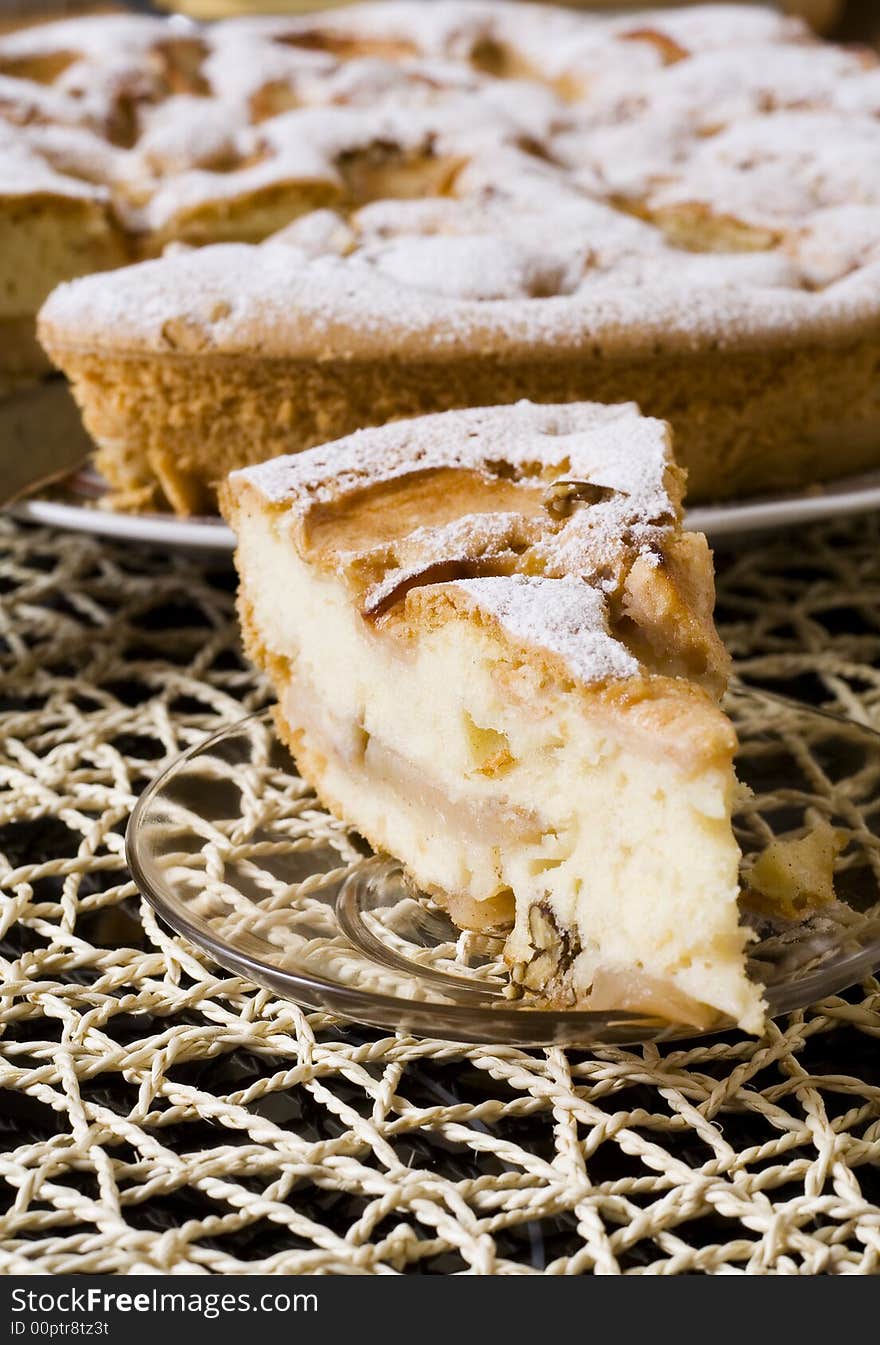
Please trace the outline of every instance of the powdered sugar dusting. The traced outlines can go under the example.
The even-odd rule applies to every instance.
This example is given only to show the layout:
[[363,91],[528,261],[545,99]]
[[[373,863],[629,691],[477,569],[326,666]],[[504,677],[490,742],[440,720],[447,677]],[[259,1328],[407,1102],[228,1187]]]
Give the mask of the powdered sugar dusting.
[[158,18],[120,14],[67,19],[30,28],[21,28],[0,38],[0,63],[43,57],[48,53],[68,52],[74,56],[98,60],[120,54],[141,55],[168,41],[170,31],[167,23]]
[[648,197],[652,208],[693,201],[705,203],[716,215],[729,215],[743,221],[786,225],[796,224],[816,210],[841,204],[880,204],[880,129],[875,119],[820,112],[784,112],[772,117],[751,118],[722,131],[697,148],[677,178],[654,188]]
[[598,249],[574,291],[537,298],[527,292],[532,270],[547,274],[547,256],[536,255],[535,266],[506,272],[504,298],[475,299],[468,294],[468,269],[451,261],[441,292],[430,288],[430,276],[411,268],[407,285],[378,266],[382,252],[338,254],[336,238],[329,236],[327,256],[292,245],[217,245],[61,285],[50,297],[41,313],[41,326],[54,348],[81,344],[174,352],[181,348],[172,332],[183,316],[190,338],[185,352],[252,353],[288,358],[371,359],[393,357],[444,359],[480,351],[534,358],[543,349],[600,358],[622,352],[691,350],[706,340],[722,346],[792,340],[792,334],[820,339],[874,324],[880,299],[880,264],[870,263],[823,290],[807,289],[795,254],[696,256],[659,245],[643,255],[631,252],[604,266]]
[[687,51],[696,53],[723,48],[742,43],[751,45],[759,43],[804,42],[809,40],[809,30],[801,20],[782,14],[776,9],[753,6],[743,9],[740,4],[721,3],[717,4],[699,4],[681,8],[648,10],[612,20],[611,28],[622,36],[636,32],[652,31],[668,36]]
[[[23,139],[10,134],[0,121],[0,193],[11,198],[47,195],[99,202],[108,202],[109,194],[106,188],[78,178],[70,173],[63,173],[54,168],[49,155],[41,155]],[[48,128],[52,135],[60,134],[58,128]],[[43,132],[46,128],[40,126],[38,131]]]
[[842,205],[815,212],[807,225],[789,236],[786,247],[810,284],[818,288],[824,287],[861,268],[880,259],[880,205]]
[[451,587],[469,603],[496,620],[513,639],[533,648],[542,648],[560,657],[578,680],[588,685],[639,675],[639,663],[625,646],[610,634],[604,596],[584,581],[572,576],[555,579],[515,575],[454,581]]
[[[320,562],[352,583],[362,610],[373,617],[399,602],[411,586],[423,591],[450,584],[460,599],[483,609],[515,638],[563,656],[575,676],[586,682],[635,675],[639,663],[608,633],[606,595],[617,590],[636,556],[658,559],[679,521],[681,481],[672,464],[670,437],[665,423],[639,415],[636,406],[586,404],[538,405],[523,401],[514,405],[445,412],[359,432],[337,442],[232,473],[232,492],[246,483],[283,514],[309,559],[312,520],[316,518],[322,540]],[[343,528],[332,542],[326,530],[328,517],[344,519],[371,499],[378,486],[396,528],[392,544],[385,532],[375,541]],[[445,469],[468,474],[457,482],[434,477],[435,500],[429,515],[422,508],[416,525],[401,502],[418,477]]]
[[511,406],[467,409],[434,414],[360,431],[322,447],[281,457],[234,473],[256,486],[267,500],[276,503],[300,500],[327,502],[376,483],[391,481],[416,469],[451,467],[489,470],[492,463],[546,470],[564,463],[564,470],[551,473],[548,480],[563,474],[585,478],[621,492],[632,519],[652,516],[670,507],[663,477],[671,455],[668,429],[663,422],[639,415],[634,403],[609,406],[591,403],[539,405],[524,401]]

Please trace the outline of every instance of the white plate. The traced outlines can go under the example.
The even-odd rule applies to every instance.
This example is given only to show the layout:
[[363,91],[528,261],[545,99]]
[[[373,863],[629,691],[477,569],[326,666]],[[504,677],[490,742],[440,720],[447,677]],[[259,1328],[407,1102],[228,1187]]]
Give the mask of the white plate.
[[711,505],[698,506],[686,512],[686,523],[692,529],[703,532],[714,542],[763,530],[781,529],[808,522],[870,512],[880,508],[880,469],[858,476],[852,476],[801,491]]
[[[138,515],[116,513],[99,508],[101,481],[87,468],[47,498],[35,497],[14,506],[14,515],[45,525],[160,546],[229,553],[235,544],[232,532],[218,517],[179,518],[173,515],[155,513]],[[686,512],[686,522],[690,528],[705,532],[712,541],[720,542],[763,530],[781,529],[806,522],[880,509],[880,470],[857,477],[851,477],[801,492],[696,507]]]
[[10,511],[17,517],[52,527],[164,547],[230,553],[235,545],[234,535],[218,516],[181,517],[165,513],[131,514],[114,512],[99,506],[104,490],[102,479],[90,467],[86,467],[50,490],[16,504]]
[[204,517],[184,518],[159,514],[136,515],[115,513],[91,505],[79,504],[61,498],[51,499],[34,498],[15,506],[12,511],[18,517],[53,527],[166,547],[231,553],[235,543],[233,532],[218,518]]

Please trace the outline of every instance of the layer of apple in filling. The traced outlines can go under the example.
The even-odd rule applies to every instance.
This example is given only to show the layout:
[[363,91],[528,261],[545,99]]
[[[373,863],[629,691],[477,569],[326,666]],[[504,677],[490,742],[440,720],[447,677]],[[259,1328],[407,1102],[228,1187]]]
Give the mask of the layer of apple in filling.
[[744,975],[745,930],[738,924],[738,849],[730,828],[733,730],[704,691],[664,677],[641,677],[592,688],[554,673],[544,660],[516,647],[498,626],[448,602],[424,622],[387,615],[378,626],[362,616],[341,578],[306,564],[270,517],[244,513],[239,522],[242,615],[251,645],[279,690],[279,728],[323,802],[380,849],[399,857],[418,885],[444,904],[461,927],[507,932],[505,952],[514,983],[553,1004],[637,1010],[702,1025],[720,1011],[754,1030],[761,1022],[760,991]]

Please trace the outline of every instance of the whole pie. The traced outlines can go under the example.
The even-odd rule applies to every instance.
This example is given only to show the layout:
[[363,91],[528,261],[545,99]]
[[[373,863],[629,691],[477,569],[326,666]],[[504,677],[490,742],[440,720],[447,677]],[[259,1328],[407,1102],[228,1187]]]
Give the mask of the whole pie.
[[777,10],[723,4],[609,17],[517,3],[401,0],[291,18],[241,20],[188,29],[149,19],[107,17],[38,27],[0,41],[0,318],[9,334],[4,362],[8,379],[41,367],[29,334],[34,308],[56,281],[99,270],[56,289],[41,312],[39,335],[51,359],[70,376],[117,506],[209,510],[225,471],[397,418],[457,407],[516,401],[636,400],[645,412],[671,421],[693,501],[807,484],[880,462],[880,68],[874,53],[824,44]]
[[728,663],[713,625],[713,569],[705,537],[681,529],[682,472],[674,463],[668,426],[628,406],[520,404],[454,411],[365,430],[332,444],[237,471],[221,489],[221,508],[238,535],[239,607],[247,650],[276,688],[278,729],[324,804],[380,849],[400,858],[412,878],[465,929],[503,933],[512,986],[550,1005],[636,1010],[703,1027],[724,1014],[752,1032],[764,1021],[761,989],[745,973],[746,929],[739,923],[739,850],[731,828],[736,734],[719,705]]

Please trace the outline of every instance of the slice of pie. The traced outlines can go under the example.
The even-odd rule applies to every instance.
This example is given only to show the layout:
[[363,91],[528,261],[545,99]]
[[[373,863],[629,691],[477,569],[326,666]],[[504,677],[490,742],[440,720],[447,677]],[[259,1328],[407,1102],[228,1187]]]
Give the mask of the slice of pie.
[[755,1032],[764,1020],[761,990],[745,974],[746,931],[738,921],[739,851],[731,826],[736,735],[719,705],[728,663],[713,624],[714,577],[706,539],[680,529],[683,475],[673,460],[668,425],[640,415],[635,405],[520,404],[443,413],[358,432],[338,442],[235,472],[222,489],[222,510],[238,534],[241,615],[247,649],[276,686],[278,729],[324,804],[381,850],[390,852],[463,929],[504,932],[512,985],[551,1005],[637,1010],[703,1026],[722,1013]]

